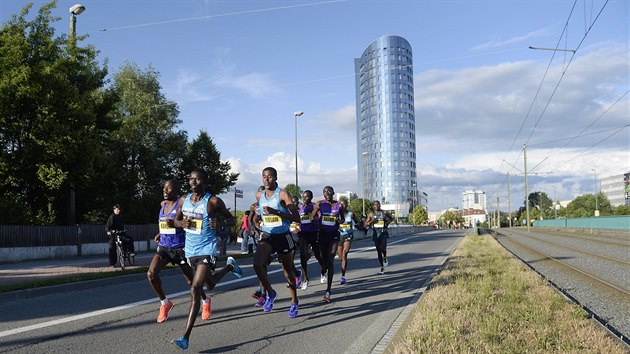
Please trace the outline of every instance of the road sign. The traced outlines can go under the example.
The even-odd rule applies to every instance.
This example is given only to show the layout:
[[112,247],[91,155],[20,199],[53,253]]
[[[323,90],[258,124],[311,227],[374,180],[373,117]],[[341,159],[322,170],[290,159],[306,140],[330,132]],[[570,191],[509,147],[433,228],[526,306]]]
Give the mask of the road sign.
[[234,189],[235,193],[235,198],[243,198],[243,190],[237,189],[236,188]]

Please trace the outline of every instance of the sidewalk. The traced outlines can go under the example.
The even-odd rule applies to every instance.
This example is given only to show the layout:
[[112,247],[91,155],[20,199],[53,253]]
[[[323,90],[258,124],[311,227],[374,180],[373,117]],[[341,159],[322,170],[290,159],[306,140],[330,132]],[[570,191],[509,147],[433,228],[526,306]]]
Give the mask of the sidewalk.
[[[123,273],[119,267],[113,268],[109,266],[107,255],[92,255],[90,256],[28,261],[14,263],[0,264],[0,285],[7,285],[18,284],[28,282],[34,282],[86,273],[114,272],[115,271]],[[138,253],[135,257],[134,266],[127,266],[126,269],[135,269],[149,265],[155,253],[155,249],[154,251]],[[236,245],[226,245],[226,252],[228,256],[241,255],[240,244]]]

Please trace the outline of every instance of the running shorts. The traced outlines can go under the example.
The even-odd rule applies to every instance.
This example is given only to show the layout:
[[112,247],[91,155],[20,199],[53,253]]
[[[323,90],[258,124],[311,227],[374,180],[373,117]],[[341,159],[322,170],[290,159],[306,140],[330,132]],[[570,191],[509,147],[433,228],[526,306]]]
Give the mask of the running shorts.
[[297,248],[297,244],[290,232],[279,234],[271,234],[263,232],[261,236],[261,242],[267,243],[272,246],[273,251],[277,252],[280,254],[285,254],[289,253]]
[[157,250],[157,254],[162,258],[174,265],[182,265],[187,262],[183,248],[171,248],[158,246]]
[[213,271],[214,271],[216,267],[216,260],[214,256],[211,256],[208,255],[204,256],[196,256],[188,258],[188,262],[191,267],[196,270],[197,265],[202,264],[206,264],[212,272]]

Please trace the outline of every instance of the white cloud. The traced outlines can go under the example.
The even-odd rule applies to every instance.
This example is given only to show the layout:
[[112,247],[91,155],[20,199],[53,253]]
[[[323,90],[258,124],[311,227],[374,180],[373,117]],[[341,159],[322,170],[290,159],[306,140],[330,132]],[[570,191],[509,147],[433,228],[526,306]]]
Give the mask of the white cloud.
[[476,46],[471,49],[473,51],[477,51],[500,47],[528,41],[534,38],[538,38],[547,36],[553,32],[548,28],[543,28],[535,31],[531,31],[525,34],[506,39],[500,39],[489,41],[485,43],[480,44]]

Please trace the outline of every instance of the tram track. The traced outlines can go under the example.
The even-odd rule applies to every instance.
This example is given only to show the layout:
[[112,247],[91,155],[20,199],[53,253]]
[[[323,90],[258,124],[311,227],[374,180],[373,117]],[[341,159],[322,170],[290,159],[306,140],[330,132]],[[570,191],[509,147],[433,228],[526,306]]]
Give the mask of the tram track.
[[[515,256],[540,275],[569,299],[579,305],[614,336],[630,348],[630,300],[629,275],[630,266],[627,261],[595,254],[579,248],[580,244],[570,247],[540,240],[537,236],[526,235],[508,230],[501,230],[497,233],[492,232],[499,243]],[[611,272],[606,270],[614,267],[617,275],[611,277]],[[611,265],[607,267],[601,267],[601,261]],[[554,254],[554,250],[565,249],[559,254]]]

